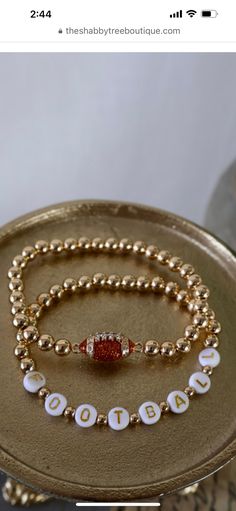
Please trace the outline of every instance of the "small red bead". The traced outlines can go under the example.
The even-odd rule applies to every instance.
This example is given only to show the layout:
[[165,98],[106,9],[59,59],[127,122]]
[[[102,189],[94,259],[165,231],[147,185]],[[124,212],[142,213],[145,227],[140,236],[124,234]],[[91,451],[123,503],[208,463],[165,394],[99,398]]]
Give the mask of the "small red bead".
[[132,353],[135,349],[135,342],[134,342],[130,340],[129,341],[129,352]]
[[79,349],[81,352],[86,354],[86,351],[87,339],[86,339],[79,344]]

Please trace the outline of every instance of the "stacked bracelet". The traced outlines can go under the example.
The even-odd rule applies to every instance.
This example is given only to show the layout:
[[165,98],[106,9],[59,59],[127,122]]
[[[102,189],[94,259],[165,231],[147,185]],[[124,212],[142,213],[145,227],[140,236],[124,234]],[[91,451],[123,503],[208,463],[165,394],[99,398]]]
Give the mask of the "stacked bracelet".
[[[12,305],[13,323],[17,330],[17,344],[14,351],[22,370],[25,374],[23,383],[26,390],[35,393],[45,400],[45,409],[51,415],[63,415],[74,420],[82,427],[89,427],[95,424],[109,424],[111,428],[118,430],[123,429],[130,424],[142,423],[151,424],[157,423],[162,414],[171,411],[178,414],[186,411],[189,405],[189,400],[193,395],[206,393],[210,388],[211,382],[209,376],[220,361],[220,355],[216,349],[219,344],[218,334],[222,328],[215,318],[214,311],[208,306],[209,291],[191,265],[185,264],[179,257],[175,257],[153,245],[146,246],[144,242],[139,241],[134,243],[127,239],[123,239],[119,242],[110,238],[104,242],[99,237],[92,240],[81,238],[79,240],[69,239],[65,241],[54,240],[50,243],[39,241],[34,246],[24,248],[21,254],[13,258],[13,265],[8,272],[10,295],[10,301]],[[138,412],[130,413],[122,407],[115,407],[107,413],[98,413],[95,407],[89,404],[81,404],[76,408],[67,405],[67,399],[61,394],[50,391],[46,386],[46,379],[36,368],[35,362],[31,357],[31,345],[36,344],[41,351],[53,350],[57,355],[65,356],[71,353],[85,355],[96,360],[109,362],[118,360],[131,354],[142,353],[150,357],[158,355],[169,358],[179,353],[188,353],[191,348],[191,341],[195,342],[199,339],[205,348],[199,353],[200,370],[191,375],[187,387],[183,390],[177,390],[170,393],[165,401],[159,403],[148,401],[139,406]],[[86,339],[73,343],[67,339],[55,339],[49,334],[40,334],[38,328],[38,322],[41,314],[62,297],[77,292],[94,290],[93,289],[134,291],[162,293],[173,299],[180,305],[188,310],[192,316],[192,322],[185,327],[183,337],[174,342],[169,340],[151,339],[145,341],[132,339],[120,333],[108,332],[90,333]],[[145,275],[137,277],[130,275],[121,276],[114,274],[108,276],[99,272],[90,277],[68,278],[61,284],[52,285],[47,293],[41,293],[33,304],[27,305],[24,294],[23,271],[27,264],[37,256],[49,253],[57,254],[64,251],[71,253],[92,252],[145,255],[148,259],[156,261],[177,273],[187,284],[186,289],[180,289],[177,282],[165,282],[162,277],[156,276],[150,279]]]

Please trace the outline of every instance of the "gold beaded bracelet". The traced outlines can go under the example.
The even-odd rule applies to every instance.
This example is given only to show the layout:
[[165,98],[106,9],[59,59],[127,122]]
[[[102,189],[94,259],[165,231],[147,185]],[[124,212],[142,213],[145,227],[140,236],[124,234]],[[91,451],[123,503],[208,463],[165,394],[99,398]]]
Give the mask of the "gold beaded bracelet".
[[[43,310],[48,309],[56,301],[81,289],[81,285],[84,285],[85,281],[90,284],[86,291],[97,289],[110,290],[109,282],[113,276],[113,283],[115,275],[108,277],[101,273],[96,273],[93,277],[83,276],[78,279],[70,278],[65,279],[62,285],[58,284],[54,285],[50,288],[49,293],[41,293],[36,303],[29,305],[28,310],[22,301],[12,305],[12,313],[14,314],[13,325],[18,328],[17,339],[20,342],[27,343],[36,342],[40,350],[45,351],[51,351],[54,347],[54,352],[58,355],[63,356],[73,353],[78,354],[83,353],[96,360],[105,361],[113,361],[121,358],[126,357],[132,353],[143,353],[148,356],[154,356],[158,354],[168,357],[172,357],[177,352],[188,353],[191,349],[191,340],[196,341],[199,337],[202,329],[206,334],[204,341],[205,346],[217,347],[218,343],[218,338],[211,331],[211,327],[208,328],[208,318],[202,314],[194,314],[192,325],[188,325],[184,331],[184,336],[175,342],[165,341],[161,344],[156,339],[148,340],[144,343],[131,341],[132,340],[120,333],[110,332],[97,332],[79,343],[72,343],[66,339],[61,339],[55,340],[50,334],[45,334],[39,335],[37,324]],[[136,277],[132,276],[133,280],[136,284],[134,290],[140,290],[138,283],[145,280],[146,286],[146,290],[154,290],[151,284],[160,282],[160,276],[153,277],[152,282],[145,276]],[[124,284],[127,280],[129,276],[120,277],[116,275],[116,283],[120,283],[119,288],[116,284],[115,290],[121,289],[126,290]],[[209,309],[207,302],[201,302],[202,311],[206,313]],[[185,304],[189,303],[191,299],[191,293],[185,296]],[[34,311],[33,325],[30,315]],[[167,287],[162,279],[163,283],[163,290]],[[169,295],[170,298],[175,298],[174,295]]]
[[[173,257],[166,251],[160,250],[154,245],[147,246],[141,240],[134,243],[127,239],[123,239],[119,242],[112,238],[103,242],[99,237],[92,240],[83,237],[78,240],[68,239],[64,242],[55,239],[50,243],[43,241],[36,242],[34,247],[25,247],[20,255],[16,256],[8,273],[9,280],[10,300],[12,304],[13,324],[18,328],[15,354],[25,375],[23,384],[25,389],[33,393],[38,393],[41,398],[45,399],[45,409],[51,415],[64,415],[69,418],[74,418],[77,424],[83,427],[89,427],[95,424],[109,424],[111,428],[117,430],[124,429],[127,425],[142,422],[146,424],[155,424],[162,414],[170,410],[175,413],[183,413],[189,407],[189,400],[195,393],[202,394],[209,390],[211,383],[209,377],[212,373],[212,369],[220,363],[220,355],[216,349],[220,343],[217,336],[221,329],[220,324],[216,321],[214,311],[208,306],[209,289],[203,284],[199,275],[195,274],[192,265],[184,264],[179,257]],[[30,358],[30,344],[37,341],[38,347],[45,352],[53,348],[58,355],[66,355],[70,353],[84,353],[98,360],[116,360],[133,352],[142,352],[150,356],[160,354],[169,357],[178,352],[188,352],[191,348],[191,341],[196,341],[202,331],[205,331],[204,348],[198,355],[202,370],[190,376],[188,387],[184,391],[174,391],[169,394],[166,402],[156,403],[152,401],[146,402],[139,407],[139,411],[129,415],[128,411],[121,407],[115,407],[106,414],[98,414],[93,405],[83,404],[76,409],[67,405],[67,400],[63,395],[51,392],[45,386],[46,381],[42,373],[37,372],[34,360]],[[156,293],[163,293],[187,308],[193,316],[193,323],[185,328],[184,336],[175,343],[166,340],[161,346],[157,340],[148,340],[144,344],[132,341],[123,335],[110,332],[103,332],[92,335],[80,343],[71,344],[66,338],[56,341],[49,335],[39,335],[37,323],[42,311],[47,308],[56,300],[61,299],[65,292],[86,291],[99,288],[117,290],[117,289],[147,291],[151,290]],[[104,252],[126,254],[132,252],[139,255],[145,254],[147,258],[168,266],[171,271],[177,272],[187,282],[187,290],[181,289],[176,282],[165,283],[164,279],[158,276],[150,279],[146,276],[135,277],[131,275],[124,276],[112,275],[108,277],[98,272],[93,277],[83,276],[78,279],[68,278],[60,285],[53,285],[47,293],[41,293],[34,304],[27,306],[23,291],[22,270],[39,254],[51,253],[56,254],[63,252]]]

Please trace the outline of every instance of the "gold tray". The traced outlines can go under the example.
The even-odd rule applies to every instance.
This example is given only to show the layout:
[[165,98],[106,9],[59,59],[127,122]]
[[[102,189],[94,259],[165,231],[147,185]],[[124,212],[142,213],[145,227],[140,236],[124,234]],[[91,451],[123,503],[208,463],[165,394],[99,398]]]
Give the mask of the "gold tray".
[[[0,301],[1,340],[0,347],[0,418],[0,468],[13,477],[39,490],[70,499],[93,501],[130,501],[153,499],[158,495],[172,492],[203,478],[220,468],[234,456],[236,451],[236,347],[235,343],[236,321],[236,259],[229,249],[204,230],[181,218],[157,209],[134,204],[91,200],[65,203],[34,212],[14,221],[0,230],[0,271],[2,286]],[[133,240],[141,239],[169,250],[194,265],[212,291],[210,302],[223,326],[221,350],[222,362],[212,375],[212,390],[204,396],[193,399],[188,413],[178,416],[169,414],[153,427],[141,425],[116,432],[108,428],[81,429],[61,418],[49,417],[36,398],[25,393],[22,386],[22,377],[13,353],[15,332],[11,320],[6,275],[12,259],[25,246],[39,239],[78,237],[84,235],[91,237],[129,237]],[[65,394],[71,404],[76,405],[82,402],[91,402],[101,411],[107,412],[112,406],[121,405],[134,412],[144,400],[163,400],[173,388],[184,388],[196,366],[197,354],[200,348],[197,342],[190,354],[168,364],[160,360],[130,359],[107,365],[72,356],[62,360],[51,354],[44,354],[33,348],[39,369],[46,375],[48,385],[51,389]],[[120,331],[134,339],[161,338],[175,338],[181,336],[189,316],[164,297],[120,292],[112,295],[107,291],[100,291],[62,301],[45,314],[40,322],[40,329],[57,337],[64,336],[77,341],[95,331],[106,330]],[[97,271],[142,274],[166,273],[159,266],[134,256],[88,255],[61,255],[38,258],[30,264],[25,274],[27,301],[34,301],[37,294],[62,281],[65,277],[92,274]]]

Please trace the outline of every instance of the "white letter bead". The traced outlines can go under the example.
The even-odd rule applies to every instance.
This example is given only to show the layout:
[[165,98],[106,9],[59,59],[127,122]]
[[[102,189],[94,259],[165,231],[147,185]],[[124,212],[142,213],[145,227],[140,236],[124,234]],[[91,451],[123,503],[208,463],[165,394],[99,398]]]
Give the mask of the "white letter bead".
[[46,384],[46,380],[43,374],[39,372],[35,371],[30,371],[24,376],[23,383],[24,389],[31,393],[36,393]]
[[46,398],[45,403],[45,409],[48,414],[52,416],[58,416],[62,415],[67,405],[67,400],[62,394],[56,393],[52,393]]
[[189,399],[187,395],[182,391],[176,390],[177,391],[173,391],[168,395],[167,400],[168,403],[172,412],[175,413],[179,414],[183,413],[188,409],[189,405]]
[[149,401],[148,402],[144,402],[139,408],[139,414],[143,423],[149,425],[156,423],[160,419],[161,413],[161,411],[159,407],[155,402]]
[[75,418],[76,423],[80,426],[84,428],[86,428],[94,425],[96,421],[97,415],[97,411],[94,406],[93,406],[89,404],[82,404],[76,409]]
[[209,391],[209,390],[211,386],[211,381],[208,375],[203,373],[204,372],[198,372],[194,373],[190,376],[189,381],[189,386],[194,388],[197,393],[199,394],[203,394]]
[[108,423],[111,428],[115,430],[120,430],[124,429],[128,426],[129,422],[129,414],[127,410],[121,407],[116,407],[112,409],[111,409],[108,414]]
[[199,361],[202,366],[208,366],[208,365],[214,368],[215,367],[219,365],[220,361],[220,355],[218,351],[216,349],[212,348],[206,348],[199,353]]

